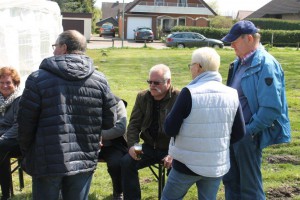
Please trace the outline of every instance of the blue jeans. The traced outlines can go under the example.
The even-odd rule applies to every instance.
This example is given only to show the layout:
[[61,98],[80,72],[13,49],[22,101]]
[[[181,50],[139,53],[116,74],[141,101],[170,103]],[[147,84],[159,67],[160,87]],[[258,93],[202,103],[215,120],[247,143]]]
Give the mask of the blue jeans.
[[229,171],[223,178],[223,183],[225,187],[225,194],[226,200],[265,200],[265,195],[263,190],[263,186],[261,170],[262,156],[262,150],[258,146],[258,137],[251,138],[253,137],[247,134],[241,140],[234,144],[230,148],[230,161],[231,167]]
[[168,177],[167,182],[164,188],[161,200],[178,200],[183,199],[190,187],[195,183],[196,183],[198,192],[198,199],[209,200],[215,200],[216,198],[220,183],[222,179],[222,177],[215,178],[199,176],[189,175],[182,173],[179,172],[172,168]]
[[70,200],[88,200],[88,195],[93,174],[93,172],[85,172],[87,173],[82,173],[74,175],[68,176],[59,176],[37,177],[39,178],[33,177],[32,180],[32,200],[55,200],[59,199],[60,189],[62,194],[63,199]]

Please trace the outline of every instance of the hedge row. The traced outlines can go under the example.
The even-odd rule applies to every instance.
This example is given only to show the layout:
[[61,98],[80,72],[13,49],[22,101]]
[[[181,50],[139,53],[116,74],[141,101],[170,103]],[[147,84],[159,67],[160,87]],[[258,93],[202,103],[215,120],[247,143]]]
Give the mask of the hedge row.
[[300,21],[298,20],[287,20],[267,18],[255,18],[251,19],[247,19],[251,21],[255,24],[255,25],[261,29],[279,30],[300,30]]
[[[271,44],[274,46],[288,46],[295,47],[299,46],[300,40],[300,31],[294,31],[272,30],[264,30],[260,30],[262,44]],[[171,29],[172,32],[185,32],[183,31],[192,32],[196,32],[201,34],[209,38],[220,39],[226,35],[229,31],[231,29],[224,29],[226,28],[219,29],[215,28],[203,27],[181,26],[176,26]]]

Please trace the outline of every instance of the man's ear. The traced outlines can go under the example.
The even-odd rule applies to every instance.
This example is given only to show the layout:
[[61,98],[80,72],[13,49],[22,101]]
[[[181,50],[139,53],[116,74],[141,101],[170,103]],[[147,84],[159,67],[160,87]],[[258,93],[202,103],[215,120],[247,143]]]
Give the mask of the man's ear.
[[171,79],[168,79],[167,82],[167,84],[170,84],[171,83]]
[[248,41],[252,42],[254,39],[253,35],[249,34],[247,36]]
[[62,45],[63,53],[66,54],[67,54],[67,45],[65,44]]

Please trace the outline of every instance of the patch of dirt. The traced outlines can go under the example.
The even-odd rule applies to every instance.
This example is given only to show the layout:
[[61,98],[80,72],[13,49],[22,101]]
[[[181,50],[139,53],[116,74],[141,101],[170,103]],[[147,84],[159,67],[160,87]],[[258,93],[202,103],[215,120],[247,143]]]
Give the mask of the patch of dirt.
[[144,183],[149,183],[153,181],[154,180],[150,178],[146,178],[140,181]]
[[292,186],[284,186],[277,188],[273,188],[269,189],[266,193],[267,199],[282,200],[289,200],[296,196],[300,195],[300,187]]
[[295,156],[289,155],[272,155],[268,157],[267,156],[267,160],[268,162],[273,164],[274,163],[289,163],[295,165],[300,165],[300,159]]

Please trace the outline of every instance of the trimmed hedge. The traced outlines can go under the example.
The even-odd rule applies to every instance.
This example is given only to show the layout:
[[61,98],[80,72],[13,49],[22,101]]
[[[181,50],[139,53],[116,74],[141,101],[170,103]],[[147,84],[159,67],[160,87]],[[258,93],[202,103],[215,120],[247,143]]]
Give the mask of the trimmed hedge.
[[[282,47],[284,46],[295,47],[299,47],[300,39],[300,31],[294,31],[272,30],[262,30],[261,28],[260,32],[261,36],[261,43],[264,44],[270,44],[274,46]],[[220,28],[222,29],[205,27],[185,26],[176,26],[171,29],[172,32],[196,32],[201,34],[208,38],[220,39],[226,35],[229,31],[231,29]],[[272,38],[272,34],[273,36],[273,41]]]
[[253,19],[248,19],[246,20],[252,21],[255,25],[261,29],[279,30],[300,30],[300,21],[298,20],[286,20],[267,18],[257,18]]

